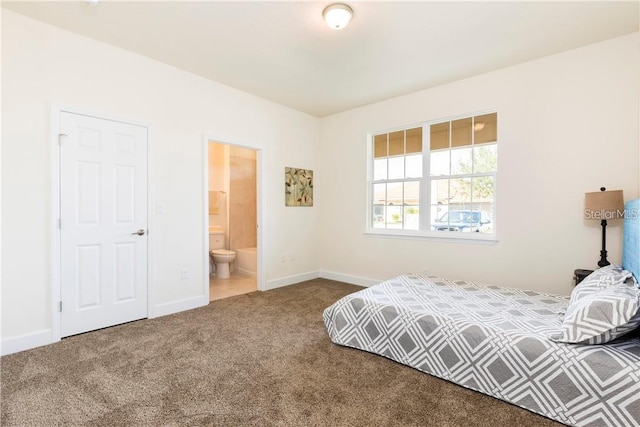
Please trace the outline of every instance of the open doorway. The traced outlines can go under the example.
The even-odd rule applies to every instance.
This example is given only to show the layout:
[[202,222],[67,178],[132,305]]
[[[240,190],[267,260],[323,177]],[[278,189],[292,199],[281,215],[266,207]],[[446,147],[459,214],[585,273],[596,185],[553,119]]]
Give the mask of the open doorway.
[[207,206],[207,243],[209,274],[209,300],[211,301],[255,291],[260,289],[258,261],[259,255],[258,216],[259,184],[258,176],[259,170],[259,150],[208,140],[207,145],[207,169],[208,175],[206,196]]

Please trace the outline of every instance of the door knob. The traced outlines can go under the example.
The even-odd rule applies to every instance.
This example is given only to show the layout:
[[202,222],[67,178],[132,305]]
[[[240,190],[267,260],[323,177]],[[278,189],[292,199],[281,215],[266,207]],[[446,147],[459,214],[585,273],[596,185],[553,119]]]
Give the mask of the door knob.
[[132,235],[137,235],[141,236],[145,234],[145,230],[143,229],[138,229],[137,231],[132,233]]

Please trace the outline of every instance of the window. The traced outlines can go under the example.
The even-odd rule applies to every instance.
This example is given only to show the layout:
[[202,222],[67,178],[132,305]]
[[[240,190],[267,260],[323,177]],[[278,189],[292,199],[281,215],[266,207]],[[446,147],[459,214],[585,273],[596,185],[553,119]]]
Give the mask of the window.
[[370,214],[369,229],[374,232],[445,237],[490,238],[495,237],[495,190],[497,167],[497,112],[445,121],[426,123],[410,128],[372,135],[371,142],[369,210]]

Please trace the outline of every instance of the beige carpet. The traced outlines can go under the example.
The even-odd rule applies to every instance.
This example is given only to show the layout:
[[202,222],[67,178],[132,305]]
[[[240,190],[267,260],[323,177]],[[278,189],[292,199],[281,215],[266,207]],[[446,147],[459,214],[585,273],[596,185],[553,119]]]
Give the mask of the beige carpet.
[[559,424],[511,405],[433,377],[378,356],[332,344],[327,336],[322,319],[322,310],[339,298],[360,288],[342,283],[319,279],[267,292],[256,292],[213,302],[206,307],[156,319],[140,321],[64,339],[59,343],[3,357],[1,362],[1,426],[48,426],[52,425],[93,426],[481,426],[550,426]]

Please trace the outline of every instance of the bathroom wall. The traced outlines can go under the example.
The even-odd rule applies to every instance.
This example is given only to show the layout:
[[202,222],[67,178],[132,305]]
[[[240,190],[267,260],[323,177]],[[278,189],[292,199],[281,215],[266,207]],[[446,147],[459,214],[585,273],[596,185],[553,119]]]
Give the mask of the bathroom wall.
[[[212,213],[212,206],[209,207],[209,225],[221,225],[226,231],[227,227],[227,218],[228,212],[227,205],[227,201],[229,186],[228,182],[229,178],[228,169],[228,155],[229,147],[224,144],[210,142],[209,149],[208,191],[223,191],[224,193],[219,196],[219,208],[218,213]],[[225,247],[228,247],[228,241],[225,241]]]
[[257,247],[257,241],[256,168],[256,151],[232,146],[230,150],[229,162],[230,166],[229,173],[229,229],[230,249]]

